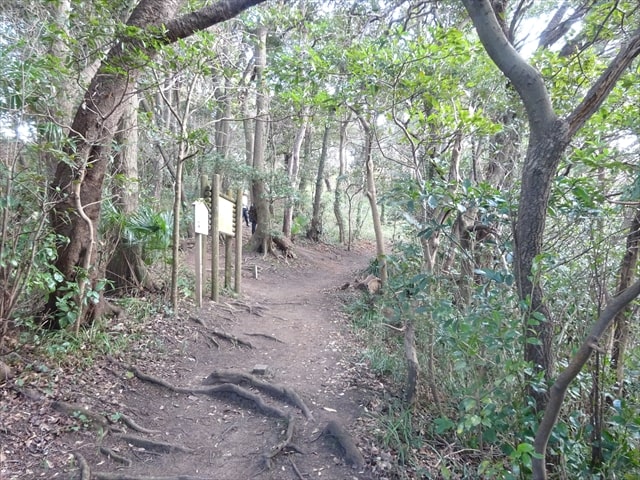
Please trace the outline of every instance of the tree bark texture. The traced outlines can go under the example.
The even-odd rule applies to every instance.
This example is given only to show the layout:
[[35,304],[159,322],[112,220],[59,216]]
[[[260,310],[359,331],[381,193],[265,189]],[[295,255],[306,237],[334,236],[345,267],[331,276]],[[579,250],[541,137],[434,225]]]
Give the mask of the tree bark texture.
[[268,120],[268,100],[264,85],[263,74],[266,64],[267,48],[266,41],[268,32],[266,27],[260,26],[257,31],[257,40],[255,58],[256,101],[256,115],[253,142],[253,154],[252,158],[254,170],[258,173],[252,185],[252,198],[256,209],[257,219],[257,226],[250,245],[254,251],[265,253],[271,249],[270,216],[269,203],[264,179],[261,174],[265,168],[265,139]]
[[[113,202],[120,215],[129,216],[137,211],[139,203],[138,148],[138,95],[132,95],[121,118],[115,141],[119,148],[118,153],[114,157],[113,172],[116,179],[113,184]],[[111,283],[110,288],[116,291],[126,291],[147,288],[154,288],[148,277],[147,270],[142,257],[142,249],[140,245],[129,243],[122,235],[122,231],[114,232],[115,250],[107,265],[106,272],[106,277]]]
[[[76,112],[69,136],[73,147],[67,151],[67,160],[58,163],[52,185],[52,190],[56,203],[51,220],[55,232],[69,241],[59,245],[56,266],[64,276],[65,282],[77,282],[79,273],[88,265],[91,269],[95,264],[95,239],[91,232],[93,225],[98,225],[102,198],[102,188],[108,163],[112,140],[122,113],[123,102],[129,98],[138,76],[149,56],[153,56],[161,46],[228,19],[264,0],[225,0],[175,19],[176,13],[183,2],[178,0],[142,0],[134,9],[127,24],[144,30],[157,41],[143,42],[130,38],[122,38],[114,43],[105,60],[92,80],[81,105]],[[45,311],[47,325],[55,328],[61,326],[55,315],[57,302],[65,294],[60,288],[50,296]],[[101,273],[94,269],[81,275],[89,274],[92,288]],[[163,36],[159,37],[159,29],[152,29],[164,22]],[[86,319],[92,318],[100,310],[92,308]]]

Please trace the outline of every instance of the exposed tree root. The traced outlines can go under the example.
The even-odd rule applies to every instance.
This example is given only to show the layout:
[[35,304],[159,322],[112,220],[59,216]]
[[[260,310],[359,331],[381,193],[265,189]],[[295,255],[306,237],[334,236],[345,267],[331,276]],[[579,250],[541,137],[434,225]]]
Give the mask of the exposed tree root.
[[119,435],[118,438],[132,445],[143,448],[147,450],[163,453],[181,452],[186,453],[193,453],[193,450],[187,447],[175,444],[173,444],[147,439],[131,435]]
[[120,417],[125,425],[134,430],[140,433],[151,434],[156,434],[161,432],[156,430],[149,429],[142,427],[129,417],[125,414],[121,414]]
[[252,344],[233,335],[210,327],[206,325],[204,321],[196,317],[191,316],[189,319],[203,326],[207,331],[209,333],[215,336],[228,341],[234,344],[245,346],[249,348],[253,348]]
[[299,452],[300,452],[299,448],[291,443],[294,431],[294,422],[293,417],[287,417],[287,429],[285,439],[274,447],[267,453],[263,454],[263,459],[266,469],[271,469],[272,465],[272,461],[276,456],[287,448],[291,448]]
[[96,480],[212,480],[212,477],[197,477],[189,475],[156,476],[148,476],[132,475],[120,473],[112,473],[94,472],[92,477]]
[[80,480],[91,480],[91,471],[88,463],[80,453],[74,452],[74,456],[78,465],[80,469]]
[[83,416],[93,424],[103,428],[108,429],[109,425],[105,417],[99,414],[94,413],[82,405],[74,404],[62,401],[53,401],[51,407],[55,410],[70,416],[81,415]]
[[252,402],[259,411],[268,416],[285,419],[289,416],[283,411],[278,408],[265,403],[263,399],[257,395],[239,386],[227,383],[204,388],[193,388],[177,387],[159,378],[141,372],[134,367],[132,370],[136,377],[144,381],[162,386],[176,393],[191,394],[204,394],[214,396],[221,394],[234,394],[241,398]]
[[104,447],[100,447],[100,452],[109,458],[113,460],[118,463],[122,464],[128,467],[132,465],[132,460],[115,452],[111,449]]
[[210,328],[207,330],[212,334],[218,337],[231,342],[231,343],[240,345],[245,346],[249,348],[253,348],[253,346],[250,342],[240,339],[232,334],[228,334],[225,332]]
[[212,343],[218,350],[220,349],[220,345],[218,341],[211,335],[208,335],[201,331],[199,333],[208,341]]
[[349,434],[344,427],[334,420],[330,420],[320,436],[332,436],[341,448],[345,461],[354,467],[361,469],[365,466],[365,462],[364,458]]
[[289,460],[293,469],[297,476],[300,480],[306,480],[298,468],[296,464],[291,457]]
[[253,314],[260,317],[264,316],[264,311],[268,311],[270,309],[262,305],[257,304],[251,305],[244,302],[236,301],[231,304],[241,307],[245,308],[249,314]]
[[231,372],[213,371],[207,378],[203,380],[203,385],[211,385],[221,383],[237,384],[245,383],[274,397],[281,399],[294,406],[300,409],[308,420],[313,420],[313,415],[305,403],[298,394],[292,389],[288,387],[267,382],[249,374],[238,372]]
[[246,333],[245,331],[244,335],[257,337],[261,337],[280,343],[284,344],[287,343],[273,336],[267,334],[259,333]]

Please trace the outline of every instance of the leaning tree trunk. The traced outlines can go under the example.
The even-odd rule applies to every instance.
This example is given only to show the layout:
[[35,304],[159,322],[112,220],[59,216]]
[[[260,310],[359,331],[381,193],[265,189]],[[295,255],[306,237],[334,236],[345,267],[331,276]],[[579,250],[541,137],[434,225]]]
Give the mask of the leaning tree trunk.
[[[68,159],[58,163],[51,189],[56,201],[51,220],[54,233],[69,240],[59,245],[56,267],[65,278],[50,296],[45,309],[45,325],[58,329],[63,319],[59,315],[58,305],[62,302],[73,303],[76,318],[66,318],[66,322],[90,320],[100,313],[105,304],[101,301],[92,302],[84,309],[86,290],[96,290],[103,273],[95,268],[96,252],[96,234],[102,198],[102,188],[109,161],[113,136],[121,116],[123,102],[130,97],[143,63],[155,54],[162,43],[170,43],[189,36],[195,32],[229,19],[264,0],[225,0],[203,8],[198,11],[174,18],[183,2],[178,0],[142,0],[134,9],[127,24],[142,29],[162,25],[163,36],[158,38],[159,29],[155,28],[147,34],[153,37],[153,41],[145,41],[142,33],[135,37],[123,37],[115,41],[105,60],[94,77],[74,118],[69,136]],[[69,285],[79,286],[70,292]]]

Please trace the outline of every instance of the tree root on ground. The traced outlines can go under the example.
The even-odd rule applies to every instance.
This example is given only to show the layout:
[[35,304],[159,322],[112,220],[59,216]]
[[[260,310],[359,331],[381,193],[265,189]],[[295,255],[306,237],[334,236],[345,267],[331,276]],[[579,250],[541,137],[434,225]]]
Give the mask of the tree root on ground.
[[300,471],[295,463],[292,458],[289,458],[289,460],[294,471],[300,480],[306,480],[305,478]]
[[115,451],[106,447],[100,447],[100,452],[109,458],[116,462],[124,465],[128,467],[132,465],[132,460],[115,452]]
[[279,343],[285,344],[286,342],[283,341],[271,335],[260,333],[249,333],[245,332],[244,335],[258,337],[262,337],[273,341]]
[[78,465],[80,469],[80,480],[91,480],[91,471],[88,463],[80,453],[74,452],[74,456]]
[[55,401],[51,403],[51,408],[61,413],[84,420],[80,417],[82,416],[92,423],[94,426],[108,430],[109,428],[109,423],[105,417],[90,410],[82,405],[74,404],[62,401]]
[[151,434],[156,434],[161,432],[156,430],[149,429],[142,427],[125,414],[120,414],[120,418],[123,422],[126,425],[130,428],[140,433]]
[[189,475],[152,476],[148,476],[132,475],[120,473],[113,473],[95,472],[91,474],[95,480],[212,480],[212,477],[197,477]]
[[247,347],[251,349],[254,346],[249,342],[241,339],[233,335],[207,326],[205,322],[199,318],[191,316],[190,315],[189,319],[201,325],[205,328],[207,332],[215,336],[228,341],[236,345],[239,345]]
[[264,453],[262,457],[264,465],[267,470],[271,469],[272,465],[272,461],[275,457],[286,449],[290,449],[299,453],[303,453],[300,448],[291,442],[293,436],[294,430],[294,419],[290,415],[287,419],[287,429],[285,437],[282,441],[272,448],[268,453]]
[[320,436],[332,436],[341,448],[345,461],[352,466],[361,469],[365,466],[365,461],[360,451],[351,437],[344,427],[334,420],[330,420]]
[[265,403],[263,399],[257,395],[243,388],[233,384],[226,383],[204,388],[194,387],[180,387],[174,386],[162,379],[141,372],[134,367],[132,370],[135,376],[141,380],[159,385],[177,393],[188,394],[204,394],[212,396],[216,396],[220,394],[234,394],[241,398],[252,402],[259,411],[265,415],[285,419],[289,416],[282,410],[274,406]]
[[180,445],[151,440],[140,437],[124,434],[126,435],[118,435],[117,438],[134,446],[143,448],[147,450],[163,453],[181,452],[184,453],[191,453],[195,450]]
[[255,388],[277,398],[281,399],[294,406],[300,409],[308,420],[313,420],[313,415],[305,403],[298,394],[292,389],[288,387],[267,382],[260,379],[252,375],[240,372],[231,372],[213,371],[207,378],[203,380],[203,385],[211,385],[221,383],[233,384],[236,385],[246,383]]

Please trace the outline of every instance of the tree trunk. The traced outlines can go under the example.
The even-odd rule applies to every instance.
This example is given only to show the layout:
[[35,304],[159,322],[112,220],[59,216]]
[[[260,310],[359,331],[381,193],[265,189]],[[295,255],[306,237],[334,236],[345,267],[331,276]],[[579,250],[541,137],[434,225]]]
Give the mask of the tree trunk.
[[349,119],[347,118],[342,122],[340,127],[339,156],[339,171],[334,194],[334,206],[333,208],[338,228],[339,242],[344,245],[346,243],[345,222],[342,211],[343,205],[343,199],[345,194],[344,189],[347,180],[346,177],[346,158],[345,154],[346,134]]
[[[113,187],[114,205],[120,215],[127,217],[137,211],[139,203],[138,150],[138,95],[132,95],[122,116],[118,130],[114,140],[119,147],[118,152],[114,157],[113,171],[114,175]],[[128,243],[125,238],[121,236],[121,232],[115,232],[118,237],[114,239],[116,243],[115,251],[106,268],[106,277],[111,283],[109,288],[115,291],[129,291],[143,289],[156,289],[147,272],[147,268],[142,257],[142,249],[140,245]]]
[[[555,173],[561,156],[572,138],[601,106],[622,75],[640,53],[640,28],[634,31],[607,68],[593,84],[582,101],[566,119],[559,119],[553,110],[549,93],[539,72],[520,57],[506,38],[489,0],[463,0],[481,41],[491,59],[510,81],[518,93],[526,110],[530,130],[529,143],[522,174],[522,184],[515,231],[515,273],[520,298],[529,308],[525,320],[525,359],[532,364],[534,373],[542,373],[547,380],[551,379],[553,365],[552,358],[553,323],[534,265],[542,250],[544,228],[552,178]],[[549,400],[532,386],[530,390],[536,401],[536,410],[546,412],[537,433],[534,445],[538,457],[533,459],[533,477],[537,480],[546,480],[546,448],[548,439],[557,419],[568,384],[577,375],[589,356],[591,349],[610,320],[611,310],[615,310],[615,314],[637,296],[640,286],[634,284],[613,300],[605,310],[594,328],[597,332],[585,342],[567,370],[560,375],[551,389]]]
[[[615,370],[618,390],[618,395],[622,396],[624,393],[624,355],[627,343],[629,331],[629,326],[628,324],[631,313],[630,305],[628,305],[619,312],[618,312],[614,320],[613,335],[613,342],[611,356],[611,368]],[[640,208],[636,208],[635,213],[632,220],[626,242],[626,251],[621,263],[617,291],[618,295],[630,286],[634,277],[638,260],[638,251],[640,244]]]
[[256,103],[256,114],[253,145],[253,167],[257,175],[252,184],[252,198],[257,217],[257,226],[249,246],[250,250],[266,253],[271,249],[270,217],[269,203],[266,193],[265,180],[261,174],[265,168],[265,140],[268,111],[268,99],[263,77],[263,73],[266,65],[267,46],[266,48],[267,30],[266,26],[260,26],[256,31],[257,41],[255,59]]
[[322,198],[324,173],[328,151],[330,124],[328,120],[324,130],[321,154],[319,159],[315,185],[315,190],[311,222],[306,234],[307,238],[319,243],[323,228],[322,223]]
[[[140,52],[152,57],[161,42],[144,42],[137,38],[124,37],[115,41],[105,60],[94,77],[74,118],[69,136],[71,147],[67,154],[70,161],[62,161],[57,166],[51,189],[56,203],[51,220],[54,231],[69,242],[59,244],[56,266],[65,279],[50,296],[44,311],[46,325],[55,328],[61,327],[58,302],[73,302],[78,313],[77,321],[90,320],[101,312],[102,302],[92,303],[84,310],[84,288],[95,290],[103,273],[95,269],[96,251],[96,227],[99,221],[103,184],[111,151],[111,142],[122,113],[123,102],[132,96],[131,91],[140,72]],[[223,22],[263,0],[230,0],[205,7],[196,12],[173,18],[183,2],[176,0],[142,0],[134,9],[126,24],[144,29],[162,23],[164,34],[162,41],[170,43],[217,23]],[[75,283],[79,288],[73,299],[69,298],[69,287]],[[157,41],[157,28],[152,34]]]
[[[295,138],[292,150],[287,167],[287,172],[289,180],[289,185],[292,191],[295,189],[298,183],[300,159],[300,155],[307,128],[308,119],[306,110],[302,115],[302,124],[299,129]],[[284,209],[283,220],[283,233],[286,238],[291,238],[292,232],[293,213],[295,205],[293,195],[287,201]]]
[[380,216],[378,209],[374,169],[372,154],[373,132],[369,123],[362,115],[358,114],[358,118],[365,134],[365,139],[364,158],[366,170],[366,195],[369,201],[376,242],[376,250],[379,267],[379,275],[382,285],[385,286],[387,279],[387,268],[384,238]]

